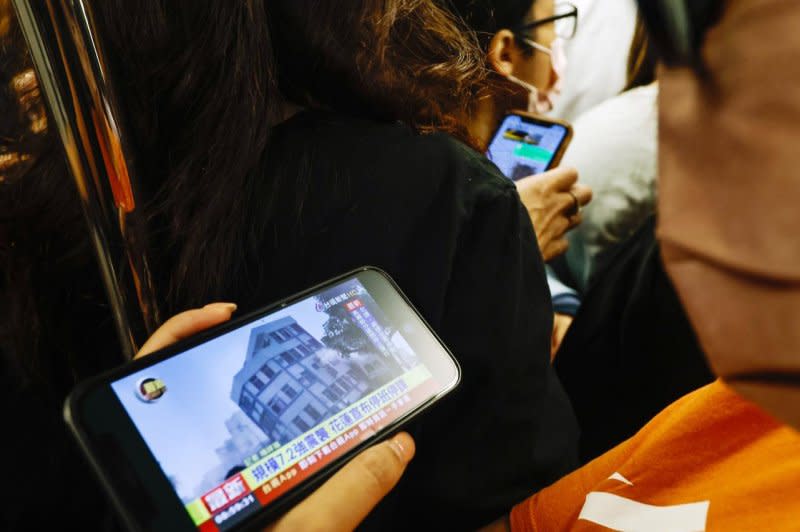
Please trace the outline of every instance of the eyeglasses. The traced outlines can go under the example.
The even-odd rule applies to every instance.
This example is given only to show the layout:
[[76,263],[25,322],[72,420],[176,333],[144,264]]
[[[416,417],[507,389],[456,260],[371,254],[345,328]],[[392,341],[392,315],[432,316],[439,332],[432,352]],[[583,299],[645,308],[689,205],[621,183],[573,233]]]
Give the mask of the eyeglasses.
[[552,48],[542,45],[530,39],[523,37],[522,41],[529,46],[550,56],[553,57],[553,52]]
[[[518,27],[516,33],[524,33],[546,24],[555,23],[555,30],[556,36],[566,39],[570,39],[574,36],[577,29],[578,10],[576,6],[567,2],[555,4],[553,15],[524,24]],[[528,41],[532,39],[526,38],[524,40]]]
[[718,20],[723,2],[719,0],[637,0],[639,11],[659,56],[660,60],[669,66],[687,66],[700,67],[702,63],[700,56],[700,50],[705,33]]

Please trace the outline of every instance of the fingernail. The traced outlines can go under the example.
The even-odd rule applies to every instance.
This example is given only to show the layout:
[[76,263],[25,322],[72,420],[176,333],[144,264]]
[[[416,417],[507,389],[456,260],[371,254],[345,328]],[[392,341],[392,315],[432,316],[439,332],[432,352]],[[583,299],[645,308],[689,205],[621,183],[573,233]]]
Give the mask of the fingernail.
[[400,433],[393,437],[389,442],[391,447],[401,461],[405,463],[409,462],[413,458],[415,451],[415,447],[413,439],[406,433]]
[[204,308],[222,308],[232,313],[237,310],[238,306],[234,303],[222,302],[218,302],[214,303],[211,303],[204,306]]

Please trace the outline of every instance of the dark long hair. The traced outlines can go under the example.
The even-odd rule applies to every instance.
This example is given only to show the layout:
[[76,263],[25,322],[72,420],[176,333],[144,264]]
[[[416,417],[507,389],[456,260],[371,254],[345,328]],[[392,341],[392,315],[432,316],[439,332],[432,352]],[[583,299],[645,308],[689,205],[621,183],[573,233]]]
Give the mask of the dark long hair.
[[[268,171],[273,162],[266,159],[270,128],[279,120],[285,99],[305,107],[323,107],[382,120],[400,120],[422,133],[436,130],[450,132],[469,142],[460,118],[482,80],[481,55],[474,43],[441,8],[424,0],[309,0],[210,2],[200,6],[195,1],[111,0],[97,4],[120,78],[131,81],[123,90],[123,100],[129,105],[149,191],[155,199],[152,206],[161,270],[169,272],[161,296],[167,313],[248,290],[253,272],[242,271],[247,258],[256,254],[270,216],[270,192],[295,178]],[[242,199],[254,197],[265,198],[260,204]],[[133,20],[117,16],[122,12],[133,13]]]
[[[462,119],[484,79],[483,56],[473,36],[435,3],[424,0],[225,0],[202,2],[194,0],[97,0],[94,8],[136,147],[153,244],[153,261],[163,316],[217,299],[246,294],[258,273],[244,269],[257,255],[276,209],[269,200],[275,189],[293,186],[296,177],[271,171],[275,162],[267,158],[271,129],[283,119],[288,103],[305,107],[325,108],[379,120],[402,121],[420,133],[446,131],[469,143]],[[16,336],[32,335],[49,340],[29,354],[17,349],[16,356],[46,361],[52,354],[54,316],[41,311],[58,297],[59,288],[52,286],[35,300],[13,281],[2,286],[3,298],[23,316],[38,314],[40,324],[34,331],[22,320],[6,330]],[[65,250],[79,250],[76,261],[92,262],[85,234],[62,234],[51,216],[34,228],[19,224],[19,207],[3,220],[4,231],[17,233],[16,242],[54,241]],[[0,255],[3,269],[19,271],[23,264],[42,264],[54,260],[50,247],[37,254]],[[80,222],[73,193],[62,188],[56,191],[63,215]],[[42,204],[32,207],[32,217],[42,214]],[[30,274],[27,282],[37,283],[36,274]],[[70,283],[59,276],[64,291]],[[48,197],[41,186],[37,197]],[[21,197],[19,205],[32,204]]]

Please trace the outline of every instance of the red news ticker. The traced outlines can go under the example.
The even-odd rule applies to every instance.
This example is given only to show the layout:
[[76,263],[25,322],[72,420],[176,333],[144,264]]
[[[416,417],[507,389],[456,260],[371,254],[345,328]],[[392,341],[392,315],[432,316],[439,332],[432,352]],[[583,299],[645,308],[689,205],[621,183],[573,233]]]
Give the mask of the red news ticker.
[[[317,462],[308,465],[305,469],[301,469],[299,462],[280,473],[254,490],[247,489],[235,498],[213,512],[211,518],[207,520],[198,527],[200,532],[216,532],[220,530],[212,517],[229,507],[248,494],[253,493],[262,507],[266,506],[280,497],[331,462],[331,460],[351,449],[362,441],[362,432],[370,433],[379,430],[416,406],[436,390],[436,385],[433,379],[429,379],[401,396],[411,398],[401,405],[397,405],[397,399],[380,410],[364,417],[368,419],[383,411],[387,415],[377,423],[369,426],[365,432],[358,425],[364,422],[357,423],[348,430],[336,437],[331,439],[326,445],[330,446],[330,442],[346,434],[351,435],[343,443],[332,449],[330,454],[326,455],[319,449],[309,455],[317,457]],[[202,497],[204,504],[208,505],[205,498],[218,489],[222,489],[242,475],[238,474]],[[277,486],[273,486],[272,481],[277,478],[279,482]],[[242,477],[242,482],[246,486],[246,482]]]

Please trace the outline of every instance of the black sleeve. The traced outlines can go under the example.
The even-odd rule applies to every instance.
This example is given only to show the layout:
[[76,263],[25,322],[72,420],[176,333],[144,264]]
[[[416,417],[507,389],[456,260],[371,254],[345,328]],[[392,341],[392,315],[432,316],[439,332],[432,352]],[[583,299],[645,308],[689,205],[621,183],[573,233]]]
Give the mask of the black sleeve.
[[582,430],[579,447],[581,462],[588,462],[632,436],[659,412],[679,398],[711,382],[715,379],[671,281],[664,270],[655,233],[656,218],[652,215],[632,237],[600,256],[596,273],[589,285],[582,305],[561,345],[554,367],[570,397]]
[[464,375],[459,389],[414,428],[418,452],[398,490],[401,505],[391,512],[397,520],[409,519],[402,525],[395,519],[390,528],[399,529],[413,526],[415,517],[425,516],[426,527],[450,530],[474,529],[508,512],[513,505],[572,470],[577,462],[577,427],[569,403],[548,362],[553,315],[542,261],[531,224],[513,186],[496,186],[496,181],[485,185],[472,205],[466,200],[467,220],[462,226],[455,250],[440,323],[436,327],[461,364]]
[[315,185],[304,207],[306,213],[319,212],[320,221],[308,225],[327,228],[296,241],[307,250],[301,253],[272,253],[269,263],[290,274],[288,283],[279,275],[267,276],[273,286],[295,287],[368,263],[388,271],[450,348],[462,366],[463,376],[460,387],[408,428],[417,441],[417,454],[399,484],[369,517],[362,528],[382,531],[424,529],[472,530],[509,511],[511,506],[570,471],[577,461],[577,430],[571,409],[549,363],[552,312],[542,259],[531,223],[512,183],[481,155],[445,134],[417,135],[399,126],[374,126],[360,123],[299,132],[292,139],[314,145]]

